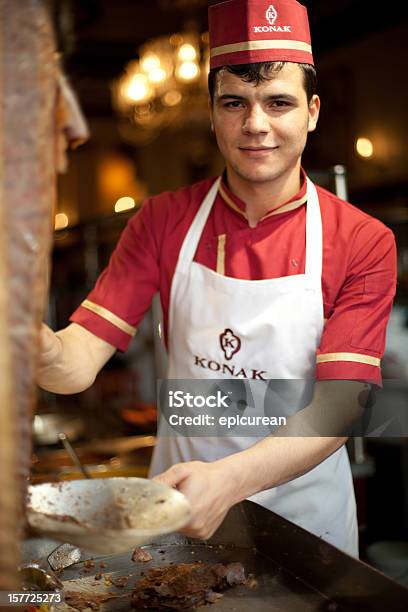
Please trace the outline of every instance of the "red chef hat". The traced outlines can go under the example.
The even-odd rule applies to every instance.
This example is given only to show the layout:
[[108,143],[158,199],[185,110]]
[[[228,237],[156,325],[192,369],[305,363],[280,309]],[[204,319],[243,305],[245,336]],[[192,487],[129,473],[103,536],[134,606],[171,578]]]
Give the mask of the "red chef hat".
[[216,68],[220,66],[272,61],[285,61],[301,63],[314,64],[313,59],[309,26],[306,8],[295,0],[274,0],[272,5],[270,0],[228,0],[209,7],[209,28],[211,57],[210,62],[210,68]]

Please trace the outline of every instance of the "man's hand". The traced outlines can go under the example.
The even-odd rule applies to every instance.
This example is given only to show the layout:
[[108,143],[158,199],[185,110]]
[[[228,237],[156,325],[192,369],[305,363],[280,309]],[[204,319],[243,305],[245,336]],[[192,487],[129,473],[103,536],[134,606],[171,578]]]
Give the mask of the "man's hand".
[[197,461],[176,464],[165,472],[155,477],[154,479],[167,485],[176,488],[186,496],[192,506],[192,521],[180,532],[189,537],[207,539],[212,536],[219,526],[230,508],[240,500],[235,497],[236,487],[231,470],[226,471],[222,460],[208,463]]
[[62,347],[61,341],[58,337],[55,332],[51,330],[48,326],[43,323],[41,327],[40,334],[39,364],[39,368],[44,368],[53,364],[61,357]]
[[37,381],[39,386],[48,391],[63,394],[79,393],[92,385],[98,372],[114,353],[116,349],[111,345],[79,325],[72,323],[67,327],[55,333],[44,324],[40,330]]

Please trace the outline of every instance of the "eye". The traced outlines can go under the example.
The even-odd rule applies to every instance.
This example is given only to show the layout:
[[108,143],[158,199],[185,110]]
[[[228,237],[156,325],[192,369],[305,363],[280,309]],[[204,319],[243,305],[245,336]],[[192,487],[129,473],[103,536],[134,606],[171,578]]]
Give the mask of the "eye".
[[234,100],[226,102],[223,104],[224,108],[236,109],[241,108],[242,108],[243,104],[241,101],[237,100]]
[[290,106],[292,105],[288,102],[284,100],[273,100],[275,101],[271,102],[271,106],[275,108],[285,108]]

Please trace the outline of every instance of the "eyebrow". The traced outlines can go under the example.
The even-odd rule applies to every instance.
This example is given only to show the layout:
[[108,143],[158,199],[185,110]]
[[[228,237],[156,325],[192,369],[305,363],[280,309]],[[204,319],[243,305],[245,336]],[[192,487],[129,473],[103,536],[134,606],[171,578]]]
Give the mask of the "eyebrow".
[[[281,93],[283,94],[279,94],[269,95],[265,97],[265,101],[269,101],[284,100],[290,102],[294,102],[294,103],[298,101],[296,97],[290,94]],[[248,99],[244,96],[242,96],[235,94],[225,93],[215,99],[218,101],[222,101],[227,99],[230,100],[235,100],[242,101]]]

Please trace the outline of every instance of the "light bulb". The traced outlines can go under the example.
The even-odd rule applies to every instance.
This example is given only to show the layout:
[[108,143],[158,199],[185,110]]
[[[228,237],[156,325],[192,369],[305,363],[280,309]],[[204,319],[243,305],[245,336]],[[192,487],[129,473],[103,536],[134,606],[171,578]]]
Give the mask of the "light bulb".
[[144,101],[150,97],[151,93],[146,76],[139,73],[134,76],[131,80],[127,88],[126,93],[127,96],[131,101],[138,102]]
[[141,66],[143,70],[147,73],[148,73],[153,70],[160,67],[160,60],[156,55],[152,54],[147,54],[149,55],[144,56],[141,61]]
[[357,139],[356,144],[356,150],[359,155],[364,158],[369,158],[373,156],[374,148],[372,143],[369,139],[364,137],[361,137]]
[[148,74],[148,80],[154,83],[159,83],[164,81],[165,80],[167,75],[165,70],[159,67],[158,67],[151,69]]
[[55,215],[55,221],[54,226],[55,230],[59,230],[68,227],[69,223],[69,219],[67,215],[64,213],[59,213]]
[[116,213],[122,212],[128,210],[129,210],[135,207],[135,202],[133,198],[125,196],[118,199],[115,205],[114,209]]
[[180,60],[184,62],[188,62],[193,60],[196,58],[197,54],[196,50],[193,45],[186,43],[182,45],[181,46],[178,51],[178,56]]
[[199,70],[198,65],[194,62],[188,61],[190,62],[183,62],[178,68],[176,72],[176,76],[181,80],[186,81],[194,80],[198,76]]

